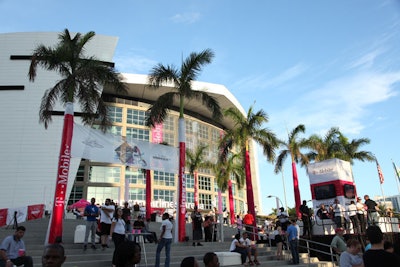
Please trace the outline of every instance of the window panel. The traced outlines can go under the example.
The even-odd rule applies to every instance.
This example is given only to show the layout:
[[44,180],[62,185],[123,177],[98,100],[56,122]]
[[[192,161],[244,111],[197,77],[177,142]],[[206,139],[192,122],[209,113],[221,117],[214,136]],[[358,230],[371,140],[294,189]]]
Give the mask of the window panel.
[[169,202],[173,202],[174,200],[174,192],[176,191],[170,190],[155,189],[154,192],[154,200],[163,200]]
[[128,179],[130,184],[136,184],[145,185],[146,183],[146,178],[144,174],[141,170],[131,170],[128,168],[125,173],[125,179]]
[[92,198],[93,196],[96,200],[96,204],[97,203],[103,204],[105,201],[105,199],[109,198],[113,200],[118,200],[119,196],[119,188],[117,187],[94,187],[90,186],[89,188],[88,186],[88,198]]
[[211,189],[211,179],[210,177],[200,176],[199,177],[199,189],[202,190],[206,190],[210,191]]
[[120,123],[122,123],[122,109],[121,107],[109,106],[108,107],[108,115],[109,119],[113,122]]
[[129,109],[128,107],[127,112],[127,123],[129,124],[133,124],[143,126],[145,126],[146,120],[147,115],[145,111],[133,109]]
[[210,194],[199,194],[199,204],[203,204],[204,205],[204,209],[212,209],[212,198]]
[[154,183],[155,185],[170,186],[175,186],[175,176],[173,173],[169,173],[160,171],[154,171]]
[[89,180],[90,182],[99,183],[118,183],[120,182],[120,178],[121,168],[119,167],[96,166],[95,166],[91,166],[89,176]]
[[150,140],[149,135],[149,130],[140,129],[128,127],[126,129],[126,135],[127,137],[131,137],[134,139],[145,141],[149,141]]
[[143,188],[130,188],[129,191],[129,199],[134,200],[145,200],[145,189]]

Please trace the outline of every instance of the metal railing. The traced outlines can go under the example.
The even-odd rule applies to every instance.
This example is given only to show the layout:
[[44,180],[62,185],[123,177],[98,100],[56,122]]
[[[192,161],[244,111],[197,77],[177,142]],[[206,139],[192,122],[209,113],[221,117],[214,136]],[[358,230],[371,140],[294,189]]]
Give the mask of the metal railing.
[[[304,248],[307,250],[308,258],[308,265],[310,265],[311,261],[311,251],[318,253],[323,254],[330,256],[332,264],[336,265],[337,262],[338,264],[337,254],[335,254],[332,246],[322,243],[306,239],[304,239],[300,238],[299,241],[302,241],[306,243],[306,245],[304,246],[299,244],[299,248]],[[322,247],[329,249],[329,252],[316,248],[310,246],[310,244],[317,246]]]

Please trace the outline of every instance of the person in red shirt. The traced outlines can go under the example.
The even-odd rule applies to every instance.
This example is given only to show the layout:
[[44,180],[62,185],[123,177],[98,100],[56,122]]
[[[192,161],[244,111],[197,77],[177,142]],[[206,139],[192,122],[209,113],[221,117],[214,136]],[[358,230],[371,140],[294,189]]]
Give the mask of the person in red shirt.
[[254,231],[253,230],[254,217],[248,210],[248,213],[244,216],[243,220],[242,220],[246,230],[246,232],[248,232],[252,240],[254,240],[253,238],[254,234],[253,236]]

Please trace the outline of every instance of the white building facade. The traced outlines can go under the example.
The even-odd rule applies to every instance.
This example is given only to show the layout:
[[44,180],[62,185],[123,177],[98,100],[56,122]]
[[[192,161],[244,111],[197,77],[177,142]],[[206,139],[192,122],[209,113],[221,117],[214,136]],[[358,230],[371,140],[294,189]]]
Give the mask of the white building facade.
[[[58,42],[58,33],[54,32],[41,33],[18,33],[0,34],[0,104],[1,115],[0,120],[2,127],[0,142],[0,178],[3,184],[0,188],[1,208],[21,207],[33,204],[45,204],[47,210],[51,210],[53,200],[63,120],[63,116],[53,116],[53,121],[46,130],[39,122],[39,107],[44,91],[54,86],[59,78],[57,74],[39,69],[35,82],[29,82],[28,75],[31,53],[39,43],[50,47]],[[69,205],[81,198],[88,199],[95,197],[99,203],[103,203],[106,197],[120,203],[126,200],[124,196],[128,195],[130,202],[145,202],[145,179],[141,171],[119,164],[112,164],[104,162],[93,162],[79,158],[72,158],[71,162],[67,197]],[[158,96],[170,90],[170,87],[163,87],[157,90],[147,88],[147,75],[122,74],[128,89],[128,95],[116,95],[106,87],[102,96],[109,106],[113,123],[111,133],[151,142],[154,132],[143,124],[147,109]],[[212,120],[210,112],[198,103],[188,102],[185,111],[187,148],[192,149],[201,144],[208,144],[207,154],[210,161],[216,160],[218,140],[225,129],[233,128],[233,123],[225,118],[217,123]],[[177,174],[152,171],[152,197],[155,207],[174,202],[176,197]],[[209,169],[201,169],[199,173],[199,201],[207,211],[217,205],[216,200],[218,188],[213,171]],[[86,51],[88,55],[93,55],[104,62],[112,62],[118,38],[107,36],[97,35],[88,44]],[[244,112],[238,101],[223,85],[197,82],[193,86],[195,90],[206,90],[210,94],[217,98],[222,108],[235,107]],[[172,146],[178,147],[178,112],[172,109],[162,126],[162,140]],[[247,212],[245,188],[239,190],[233,182],[235,213]],[[252,143],[250,148],[252,164],[253,189],[259,188],[255,147]],[[188,174],[187,183],[187,202],[193,203],[194,185],[194,178]],[[255,205],[260,209],[259,190],[254,190]],[[223,191],[223,207],[228,206],[228,193]],[[59,104],[54,110],[63,112],[64,108]],[[79,118],[75,117],[75,123],[79,123]]]

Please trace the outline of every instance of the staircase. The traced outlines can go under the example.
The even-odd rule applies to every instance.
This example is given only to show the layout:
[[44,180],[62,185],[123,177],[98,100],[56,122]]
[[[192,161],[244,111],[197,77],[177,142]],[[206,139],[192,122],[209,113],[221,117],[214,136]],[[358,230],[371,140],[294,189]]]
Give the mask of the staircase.
[[[85,224],[85,220],[65,219],[63,227],[63,244],[65,248],[67,259],[63,266],[68,267],[111,267],[112,254],[114,249],[112,244],[103,252],[99,244],[97,250],[92,250],[89,245],[87,250],[83,251],[83,244],[74,244],[74,237],[75,227],[81,224]],[[194,256],[199,263],[199,266],[204,266],[202,258],[206,252],[228,251],[232,238],[237,230],[233,228],[224,226],[224,233],[225,242],[202,242],[203,246],[199,246],[193,247],[191,241],[184,243],[173,243],[171,249],[171,267],[179,267],[182,259],[188,256]],[[25,226],[27,230],[23,239],[27,248],[27,254],[33,257],[34,266],[38,267],[42,266],[41,261],[49,219],[39,219],[19,224]],[[278,266],[282,267],[286,266],[290,266],[290,252],[285,250],[283,260],[276,260],[275,251],[275,247],[269,247],[259,243],[258,248],[260,266]],[[300,253],[300,266],[327,267],[335,267],[331,262],[321,262],[315,257],[308,258],[307,253]],[[147,266],[154,266],[156,250],[156,244],[152,243],[146,243],[145,247],[147,259]],[[2,227],[0,230],[0,237],[1,241],[6,235],[11,235],[16,231],[10,227]],[[159,235],[160,223],[151,222],[150,229]],[[146,266],[142,247],[142,258],[139,266]],[[161,254],[161,265],[164,265],[165,248]],[[191,236],[191,225],[187,224],[186,232]]]

